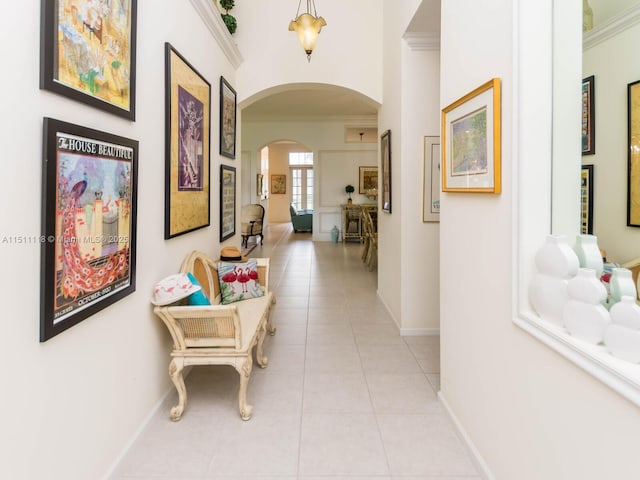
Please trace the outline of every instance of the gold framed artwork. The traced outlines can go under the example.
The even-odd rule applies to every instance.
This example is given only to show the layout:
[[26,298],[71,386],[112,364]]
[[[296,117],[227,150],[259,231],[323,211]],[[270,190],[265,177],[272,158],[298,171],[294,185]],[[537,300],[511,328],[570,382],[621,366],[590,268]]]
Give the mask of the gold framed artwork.
[[442,192],[472,192],[497,194],[501,192],[501,84],[499,78],[494,78],[464,96],[442,110]]
[[440,163],[441,153],[439,136],[424,136],[424,143],[423,170],[423,193],[422,222],[439,222],[441,168]]
[[380,190],[380,194],[382,197],[382,210],[390,214],[391,212],[392,200],[391,193],[391,131],[389,129],[381,135],[381,167],[382,185]]
[[627,226],[634,227],[640,227],[640,79],[639,81],[628,84],[628,149],[627,147],[628,163],[627,194]]
[[271,177],[271,194],[286,194],[286,175],[282,174],[272,174]]
[[378,183],[378,166],[359,166],[359,185],[358,194],[368,195],[370,191],[375,190],[377,193]]
[[210,102],[211,88],[209,83],[167,42],[165,48],[165,97],[166,112],[165,120],[165,240],[210,225]]
[[116,2],[84,0],[41,0],[40,88],[51,91],[91,106],[134,121],[135,117],[136,36],[137,0],[123,0]]

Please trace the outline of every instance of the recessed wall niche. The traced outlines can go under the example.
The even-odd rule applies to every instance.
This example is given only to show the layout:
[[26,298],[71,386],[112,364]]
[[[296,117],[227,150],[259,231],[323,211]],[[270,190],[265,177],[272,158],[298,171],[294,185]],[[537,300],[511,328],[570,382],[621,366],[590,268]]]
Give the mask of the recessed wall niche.
[[345,128],[345,143],[377,143],[378,140],[377,127],[357,127],[349,126]]

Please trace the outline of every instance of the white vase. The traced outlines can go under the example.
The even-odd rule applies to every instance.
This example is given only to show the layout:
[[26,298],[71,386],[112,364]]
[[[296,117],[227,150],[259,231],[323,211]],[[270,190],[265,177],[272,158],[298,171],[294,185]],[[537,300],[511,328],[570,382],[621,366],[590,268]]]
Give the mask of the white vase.
[[540,273],[535,275],[529,289],[529,298],[534,309],[539,316],[544,320],[559,326],[563,326],[563,309],[569,298],[567,291],[567,279],[555,277]]
[[577,255],[568,244],[564,235],[548,235],[544,245],[536,252],[535,259],[536,268],[538,272],[544,274],[562,278],[570,278],[575,275],[579,266],[579,261]]
[[578,300],[570,299],[564,307],[563,315],[563,319],[565,326],[571,335],[584,341],[593,344],[597,344],[603,341],[605,331],[611,322],[609,313],[603,305],[597,305],[585,303]]
[[622,326],[635,330],[640,330],[640,306],[636,303],[635,296],[628,296],[624,295],[620,301],[612,306],[610,310],[610,316],[613,323]]
[[601,252],[597,244],[597,237],[593,235],[578,235],[576,238],[576,243],[574,247],[574,250],[579,260],[580,267],[585,268],[595,269],[598,280],[603,272],[603,261]]
[[634,363],[640,363],[640,331],[631,329],[621,325],[613,324],[608,326],[605,333],[604,342],[607,348],[612,355],[627,361]]
[[576,276],[568,281],[567,290],[570,298],[576,300],[593,305],[603,304],[607,298],[607,292],[605,286],[598,279],[594,270],[587,268],[579,268]]
[[623,296],[628,296],[632,297],[632,300],[636,298],[637,294],[631,271],[625,268],[613,268],[609,283],[610,285],[610,295],[611,293],[610,305],[619,302]]

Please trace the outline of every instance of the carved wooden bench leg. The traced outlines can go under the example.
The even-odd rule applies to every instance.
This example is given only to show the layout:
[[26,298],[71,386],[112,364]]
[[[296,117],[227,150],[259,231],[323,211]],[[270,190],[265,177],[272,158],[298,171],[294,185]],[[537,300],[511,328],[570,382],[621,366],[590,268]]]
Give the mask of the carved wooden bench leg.
[[261,368],[266,368],[268,361],[268,357],[264,355],[263,345],[266,334],[267,328],[266,319],[259,328],[256,350],[256,358],[257,362]]
[[[271,305],[267,313],[266,328],[266,329],[268,333],[272,336],[276,334],[276,329],[271,322]],[[274,295],[272,298],[272,304],[273,306],[276,302],[276,298]]]
[[180,358],[173,358],[169,366],[169,374],[178,394],[178,404],[170,409],[170,417],[172,421],[179,421],[187,403],[187,394],[183,376],[184,359]]
[[247,403],[246,399],[247,387],[252,369],[253,361],[250,348],[249,354],[240,365],[234,365],[240,376],[240,380],[238,402],[240,416],[244,420],[249,420],[251,417],[253,407]]

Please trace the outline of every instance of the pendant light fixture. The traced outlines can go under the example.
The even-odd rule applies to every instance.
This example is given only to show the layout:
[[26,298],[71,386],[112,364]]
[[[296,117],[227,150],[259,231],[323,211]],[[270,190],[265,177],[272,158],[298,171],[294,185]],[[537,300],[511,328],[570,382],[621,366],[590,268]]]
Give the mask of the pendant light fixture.
[[[296,19],[291,21],[289,25],[289,31],[295,31],[298,35],[300,41],[309,61],[316,44],[317,39],[322,27],[326,25],[324,18],[317,15],[315,4],[315,0],[306,0],[307,7],[305,13],[299,14],[302,0],[300,0],[296,15]],[[311,7],[313,4],[313,16],[311,13]]]

